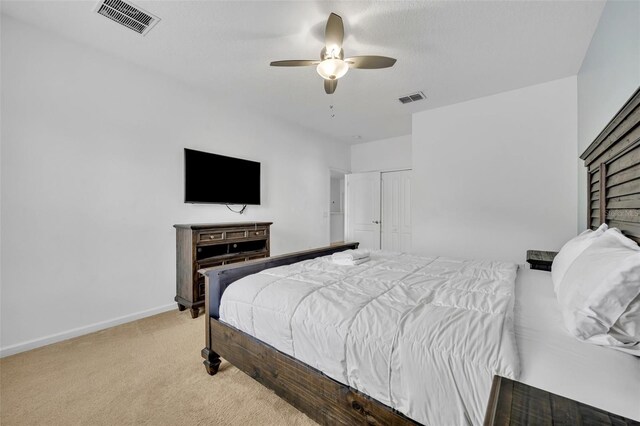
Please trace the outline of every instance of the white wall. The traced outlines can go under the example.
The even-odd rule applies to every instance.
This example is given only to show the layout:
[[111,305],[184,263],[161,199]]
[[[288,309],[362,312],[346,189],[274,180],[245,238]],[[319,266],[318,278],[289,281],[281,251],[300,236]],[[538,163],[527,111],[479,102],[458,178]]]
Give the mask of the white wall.
[[[586,149],[640,85],[640,1],[608,1],[604,9],[577,78],[578,84],[578,156]],[[584,230],[587,226],[586,211],[586,169],[583,161],[579,159],[578,187],[579,191],[578,212],[578,231]]]
[[344,235],[344,213],[340,212],[331,212],[330,215],[330,243],[340,242],[345,240]]
[[411,168],[411,134],[402,136],[353,145],[351,147],[351,172],[355,173],[358,172],[382,171],[408,169]]
[[[164,77],[5,17],[2,18],[2,64],[1,277],[2,281],[1,340],[4,355],[173,307],[175,292],[175,223],[247,221],[272,220],[272,250],[275,254],[329,244],[329,169],[349,169],[349,148],[268,117],[214,103],[211,97]],[[183,203],[183,151],[184,146],[262,162],[262,206],[249,206],[244,216],[235,215],[221,205],[191,205]]]
[[343,203],[344,189],[343,191],[344,183],[344,178],[336,177],[332,177],[330,180],[330,203],[329,210],[332,212],[343,212]]
[[576,76],[414,114],[413,119],[413,162],[412,211],[414,252],[468,258],[493,258],[524,263],[526,249],[556,250],[576,232],[576,149],[577,139]]
[[344,201],[344,188],[345,182],[344,177],[336,177],[331,177],[330,184],[330,204],[329,208],[330,214],[330,243],[344,241],[344,206],[343,208]]

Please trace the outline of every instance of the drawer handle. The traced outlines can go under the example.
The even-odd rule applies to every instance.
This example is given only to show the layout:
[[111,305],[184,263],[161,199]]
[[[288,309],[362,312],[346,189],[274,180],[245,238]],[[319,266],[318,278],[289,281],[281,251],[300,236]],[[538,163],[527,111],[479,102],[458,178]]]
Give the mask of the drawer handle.
[[260,235],[260,233],[261,232],[257,231],[256,230],[255,235]]
[[214,236],[212,235],[209,236],[210,239],[214,239]]

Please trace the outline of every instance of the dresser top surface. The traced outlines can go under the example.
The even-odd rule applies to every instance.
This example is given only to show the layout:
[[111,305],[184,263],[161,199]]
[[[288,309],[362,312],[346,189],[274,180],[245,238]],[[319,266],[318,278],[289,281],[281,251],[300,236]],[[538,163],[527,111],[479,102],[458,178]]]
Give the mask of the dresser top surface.
[[527,250],[527,261],[549,262],[553,262],[554,259],[558,252],[547,251],[535,250]]
[[209,223],[187,224],[177,224],[173,225],[175,228],[196,230],[217,228],[248,227],[261,226],[269,226],[274,222],[231,222],[227,223]]

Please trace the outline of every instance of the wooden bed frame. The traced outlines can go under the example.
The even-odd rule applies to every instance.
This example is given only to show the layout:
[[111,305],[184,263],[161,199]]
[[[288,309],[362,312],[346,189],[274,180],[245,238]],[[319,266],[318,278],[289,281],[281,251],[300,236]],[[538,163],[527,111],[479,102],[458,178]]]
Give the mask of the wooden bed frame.
[[587,208],[588,216],[587,227],[594,229],[604,223],[619,229],[629,238],[640,244],[640,87],[580,157],[584,161],[587,168]]
[[358,242],[337,245],[252,261],[239,265],[222,266],[200,270],[205,277],[206,296],[205,301],[206,311],[208,315],[206,323],[206,346],[202,351],[203,363],[209,375],[215,375],[218,371],[221,361],[220,356],[265,386],[275,391],[275,393],[317,422],[324,425],[348,424],[391,425],[416,425],[417,423],[385,405],[351,388],[328,377],[318,370],[307,365],[244,332],[219,321],[219,305],[221,296],[229,284],[243,277],[265,269],[294,263],[358,247]]
[[[221,296],[229,284],[242,277],[272,267],[289,264],[358,247],[358,242],[339,245],[248,262],[239,266],[233,265],[200,270],[206,278],[206,347],[201,351],[208,374],[215,375],[221,363],[220,356],[267,387],[320,424],[412,425],[417,423],[385,405],[357,391],[326,376],[321,372],[287,355],[249,335],[219,321],[219,305]],[[640,90],[639,88],[580,158],[584,160],[588,170],[588,227],[595,228],[603,223],[616,227],[636,242],[640,242]],[[516,408],[528,414],[531,407],[523,406]],[[497,421],[493,424],[506,424],[510,423]]]

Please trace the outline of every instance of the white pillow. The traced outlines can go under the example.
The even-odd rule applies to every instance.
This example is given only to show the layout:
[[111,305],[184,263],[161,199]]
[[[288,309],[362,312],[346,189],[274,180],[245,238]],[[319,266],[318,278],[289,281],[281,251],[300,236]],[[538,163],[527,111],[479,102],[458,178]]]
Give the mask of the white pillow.
[[[640,247],[634,242],[624,236],[616,229],[612,228],[596,239],[576,258],[566,272],[557,294],[566,327],[578,339],[595,344],[611,346],[623,349],[636,349],[640,355],[640,345],[638,339],[631,335],[626,335],[632,328],[629,323],[637,320],[632,302],[640,295]],[[632,308],[628,315],[623,317],[628,308]]]
[[564,245],[553,260],[551,274],[555,292],[558,293],[558,289],[567,271],[575,259],[587,248],[588,248],[595,239],[603,234],[608,228],[607,224],[603,224],[594,231],[590,230],[590,229],[583,232],[566,243]]
[[613,326],[610,331],[609,334],[615,337],[618,341],[631,344],[635,342],[637,345],[637,350],[640,351],[640,295],[638,295],[630,304]]

